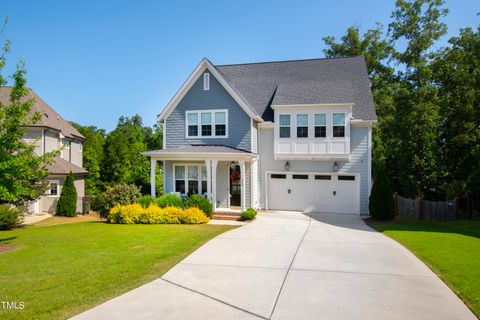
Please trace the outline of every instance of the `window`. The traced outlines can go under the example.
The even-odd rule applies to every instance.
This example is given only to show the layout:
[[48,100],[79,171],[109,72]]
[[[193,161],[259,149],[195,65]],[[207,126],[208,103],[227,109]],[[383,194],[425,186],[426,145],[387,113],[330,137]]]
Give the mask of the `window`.
[[326,114],[315,114],[314,117],[314,134],[315,138],[325,138],[326,136]]
[[308,115],[306,114],[297,114],[297,138],[308,138]]
[[227,137],[228,133],[228,128],[227,124],[228,120],[228,110],[204,110],[200,111],[186,111],[186,138],[209,137]]
[[199,194],[199,177],[198,166],[188,166],[188,191],[189,195],[190,193]]
[[355,176],[338,176],[338,180],[350,181],[354,181],[355,180]]
[[188,136],[198,136],[198,113],[189,113],[187,114],[188,132]]
[[280,115],[279,118],[279,137],[282,138],[290,138],[290,115]]
[[291,178],[295,179],[299,179],[308,180],[308,175],[295,174],[291,176],[293,177]]
[[333,137],[345,137],[345,113],[333,113]]
[[202,194],[206,194],[208,190],[207,185],[207,170],[206,166],[201,166],[201,190]]
[[209,90],[209,86],[210,74],[208,73],[204,73],[203,77],[204,83],[203,82],[204,88],[205,91]]
[[271,174],[271,178],[274,179],[286,179],[286,174]]
[[49,186],[49,195],[54,196],[58,196],[58,183],[54,182],[51,182]]
[[331,180],[331,176],[329,175],[315,175],[315,180]]
[[215,136],[226,136],[226,112],[215,112]]
[[189,164],[187,165],[175,165],[174,168],[175,180],[174,187],[174,191],[183,194],[205,194],[207,191],[207,171],[205,165]]
[[82,152],[83,150],[83,144],[81,143],[79,143],[79,152]]
[[62,144],[63,148],[68,149],[70,148],[70,141],[67,139],[63,138],[62,140]]
[[209,112],[205,112],[207,113],[202,112],[201,115],[201,135],[204,136],[211,136],[212,134],[212,114]]
[[175,192],[180,192],[178,193],[184,194],[186,193],[185,176],[185,166],[175,166]]

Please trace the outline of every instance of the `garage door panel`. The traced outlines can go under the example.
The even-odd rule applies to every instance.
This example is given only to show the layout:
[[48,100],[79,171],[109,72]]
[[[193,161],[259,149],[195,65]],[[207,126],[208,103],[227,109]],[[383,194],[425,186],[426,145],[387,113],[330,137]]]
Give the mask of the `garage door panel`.
[[[353,175],[345,176],[340,174],[340,180],[338,175],[326,173],[288,173],[280,175],[278,174],[269,175],[267,184],[268,204],[268,209],[279,210],[310,211],[340,213],[359,213],[359,184],[358,177]],[[306,174],[309,179],[304,179]]]

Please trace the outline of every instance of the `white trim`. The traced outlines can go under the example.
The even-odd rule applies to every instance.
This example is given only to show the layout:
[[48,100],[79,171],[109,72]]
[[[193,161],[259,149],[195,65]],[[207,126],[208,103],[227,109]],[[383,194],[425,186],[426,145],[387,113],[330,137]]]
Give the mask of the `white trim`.
[[282,105],[271,105],[272,109],[288,109],[307,108],[321,108],[342,107],[348,107],[352,108],[353,107],[355,103],[351,102],[346,102],[348,103],[335,103],[315,104],[302,104]]
[[352,118],[350,121],[351,126],[360,127],[369,127],[375,125],[377,122],[377,120],[368,120],[356,119]]
[[[220,139],[224,138],[228,138],[229,120],[228,109],[207,109],[205,110],[189,110],[185,111],[185,139],[209,139],[216,138]],[[212,121],[211,125],[212,127],[212,136],[201,136],[201,113],[210,113]],[[215,124],[216,126],[215,117],[215,112],[225,112],[225,123],[226,129],[225,127],[226,134],[222,136],[215,135]],[[198,118],[197,117],[198,122],[197,127],[198,127],[197,136],[188,136],[188,114],[197,114]]]
[[270,121],[266,121],[258,124],[258,128],[274,128],[275,124],[274,122]]
[[210,87],[210,72],[209,74],[208,72],[203,74],[203,89],[204,91],[208,91]]
[[154,197],[156,196],[156,169],[157,159],[151,158],[150,178],[151,190],[151,196]]
[[240,174],[241,176],[240,181],[241,187],[240,202],[241,210],[242,212],[246,210],[246,195],[245,188],[246,172],[246,165],[244,160],[240,160],[239,162],[240,170]]
[[[61,185],[60,180],[48,180],[48,194],[42,196],[45,196],[51,198],[59,198],[61,194]],[[57,194],[55,195],[51,195],[50,192],[51,191],[50,187],[52,183],[55,183],[57,186]]]
[[204,71],[208,69],[213,76],[217,79],[224,88],[248,115],[253,118],[262,123],[263,119],[254,113],[248,105],[243,99],[228,83],[224,78],[217,70],[209,61],[208,59],[204,58],[201,61],[187,79],[182,86],[177,92],[164,109],[158,116],[158,120],[162,121],[167,119],[170,114],[185,95]]
[[167,133],[166,126],[166,121],[163,121],[162,126],[162,132],[163,138],[162,149],[166,149],[166,131]]
[[241,160],[250,161],[259,157],[254,154],[247,154],[247,155],[232,153],[186,153],[164,154],[157,154],[148,152],[144,152],[143,155],[152,157],[158,160],[183,161],[203,161],[207,159],[213,160],[228,161],[236,161]]
[[265,171],[265,210],[269,210],[268,201],[268,180],[269,174],[287,174],[285,175],[294,174],[305,174],[309,175],[309,179],[311,178],[310,175],[326,175],[337,176],[337,182],[338,180],[338,176],[355,176],[355,182],[357,183],[356,194],[357,192],[356,210],[358,215],[361,215],[361,173],[339,172],[326,172],[304,171],[277,171]]
[[368,128],[367,149],[368,160],[367,161],[367,186],[368,190],[367,207],[368,209],[370,195],[372,186],[372,151],[373,147],[372,142],[372,128],[370,125]]

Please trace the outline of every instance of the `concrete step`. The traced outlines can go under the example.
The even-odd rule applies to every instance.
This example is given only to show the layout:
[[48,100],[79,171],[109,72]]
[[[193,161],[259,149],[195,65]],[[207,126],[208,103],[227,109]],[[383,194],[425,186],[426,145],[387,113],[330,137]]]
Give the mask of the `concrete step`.
[[212,219],[219,220],[229,220],[236,221],[240,220],[240,216],[239,214],[229,213],[215,213],[212,215]]

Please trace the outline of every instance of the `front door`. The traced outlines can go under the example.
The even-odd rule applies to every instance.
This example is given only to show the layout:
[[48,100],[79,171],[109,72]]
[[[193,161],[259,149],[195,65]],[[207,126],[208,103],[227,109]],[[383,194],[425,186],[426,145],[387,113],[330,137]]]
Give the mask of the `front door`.
[[230,206],[240,206],[241,204],[241,181],[240,166],[238,165],[233,165],[229,167],[230,199]]

